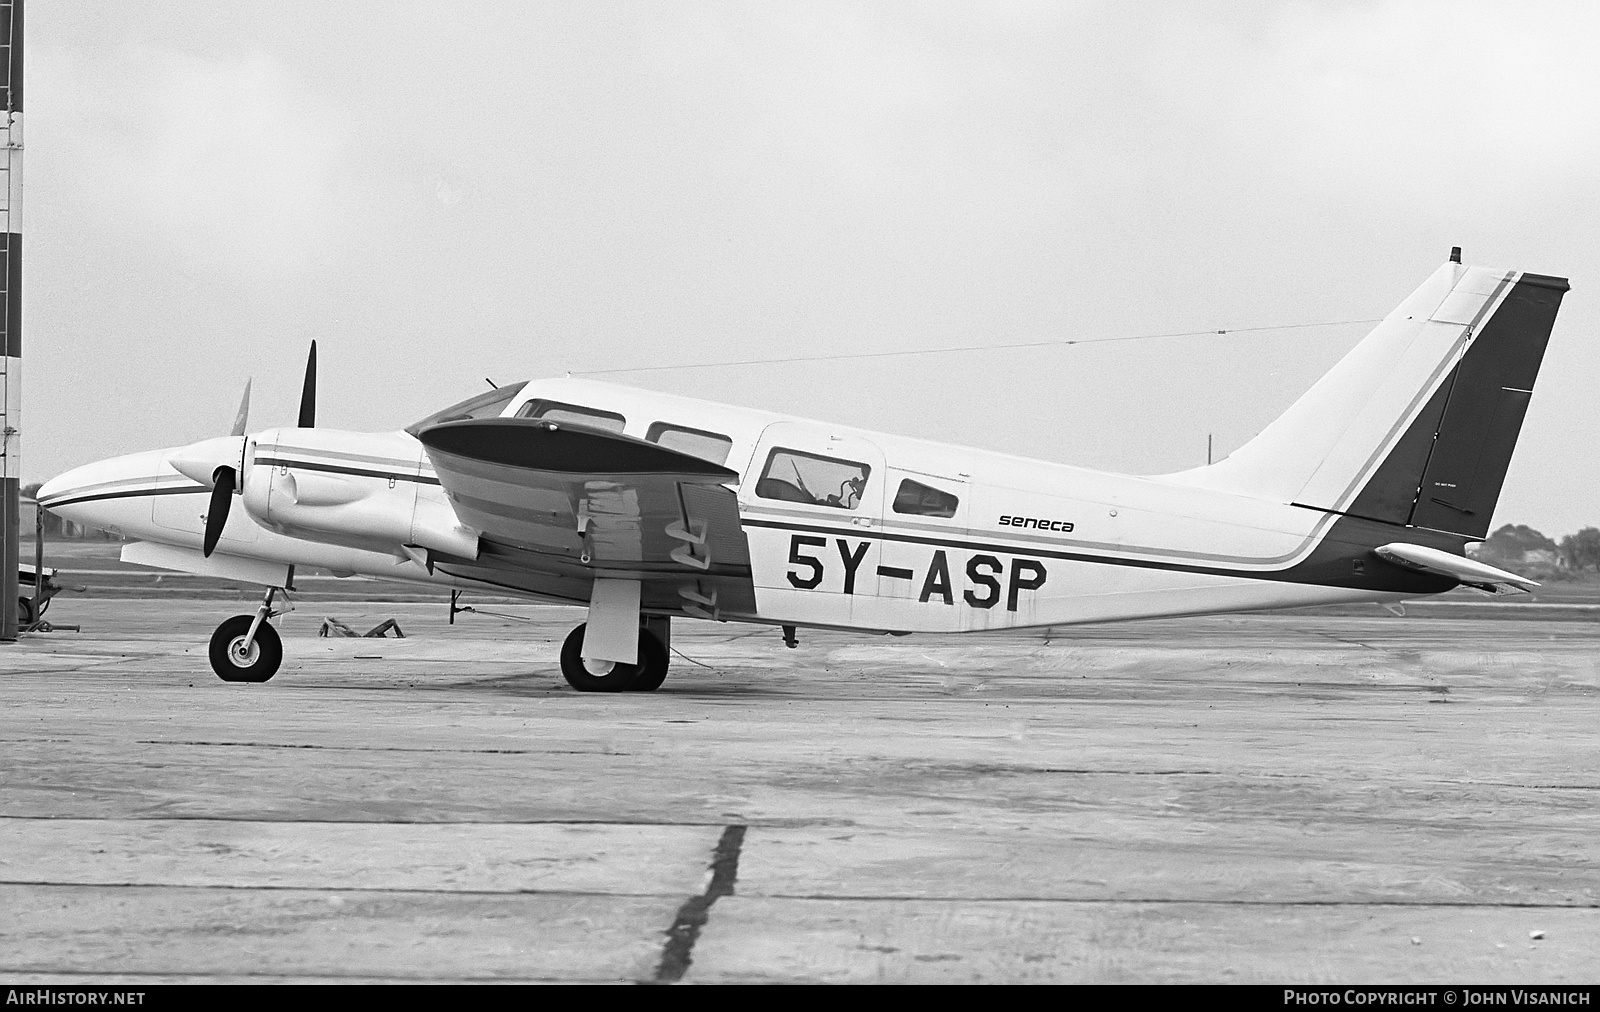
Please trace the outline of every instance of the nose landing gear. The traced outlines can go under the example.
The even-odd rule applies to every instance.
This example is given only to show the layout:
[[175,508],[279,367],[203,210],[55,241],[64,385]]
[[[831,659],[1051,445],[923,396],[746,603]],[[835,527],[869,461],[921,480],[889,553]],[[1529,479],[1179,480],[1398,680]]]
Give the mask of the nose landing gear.
[[264,682],[272,678],[281,664],[283,653],[281,639],[276,631],[266,620],[280,613],[272,608],[273,597],[279,588],[269,588],[255,614],[233,616],[219,625],[212,636],[209,647],[209,659],[214,671],[222,680],[232,682]]

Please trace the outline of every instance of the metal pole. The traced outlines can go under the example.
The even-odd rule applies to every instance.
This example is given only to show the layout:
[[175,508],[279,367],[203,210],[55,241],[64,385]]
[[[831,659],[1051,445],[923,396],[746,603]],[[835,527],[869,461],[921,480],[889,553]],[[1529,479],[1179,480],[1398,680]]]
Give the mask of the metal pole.
[[44,549],[43,545],[44,535],[44,511],[35,498],[35,569],[32,620],[35,624],[39,622],[44,602],[44,584],[43,569]]
[[23,0],[0,0],[0,51],[4,64],[4,135],[0,158],[0,169],[6,177],[3,248],[0,252],[0,282],[5,288],[0,294],[0,369],[4,370],[0,380],[0,642],[15,641],[19,632],[19,610],[21,437],[20,406],[21,384],[21,270],[23,58]]

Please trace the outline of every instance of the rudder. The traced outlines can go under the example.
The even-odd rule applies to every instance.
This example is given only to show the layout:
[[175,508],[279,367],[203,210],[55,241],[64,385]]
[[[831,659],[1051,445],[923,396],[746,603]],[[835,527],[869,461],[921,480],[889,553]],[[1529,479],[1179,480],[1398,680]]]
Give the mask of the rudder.
[[1376,472],[1350,510],[1360,514],[1363,497],[1393,482],[1412,491],[1413,505],[1405,524],[1481,538],[1486,537],[1562,298],[1569,286],[1565,279],[1522,273],[1497,310],[1470,344],[1454,371],[1424,469],[1387,473],[1390,459]]

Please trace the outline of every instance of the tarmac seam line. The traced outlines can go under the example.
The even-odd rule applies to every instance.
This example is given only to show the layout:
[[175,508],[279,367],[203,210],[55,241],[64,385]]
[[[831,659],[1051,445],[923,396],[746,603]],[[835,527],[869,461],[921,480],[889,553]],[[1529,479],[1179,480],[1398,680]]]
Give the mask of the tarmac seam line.
[[[688,821],[655,821],[632,819],[582,819],[474,820],[322,819],[293,819],[174,814],[155,817],[27,815],[0,815],[0,825],[20,821],[55,822],[99,822],[142,823],[189,822],[248,823],[270,825],[411,826],[496,827],[503,826],[621,826],[700,828],[727,825],[722,820]],[[779,819],[759,823],[765,827],[788,828],[850,826],[852,822],[826,819],[803,820]]]
[[669,984],[680,980],[692,962],[692,951],[702,929],[708,921],[711,908],[720,897],[734,894],[739,859],[747,829],[746,825],[727,825],[713,853],[710,869],[712,874],[705,892],[686,901],[679,909],[672,925],[667,932],[661,958],[653,978],[640,983]]
[[131,890],[154,889],[171,890],[263,892],[324,894],[328,893],[355,894],[456,896],[558,896],[637,899],[658,899],[682,894],[675,892],[633,892],[563,889],[516,888],[500,889],[464,889],[329,885],[310,886],[300,885],[159,882],[109,882],[30,880],[0,880],[0,887]]
[[1388,899],[1382,900],[1319,900],[1217,899],[1158,897],[1035,897],[1011,895],[979,896],[945,896],[906,894],[794,894],[773,892],[748,895],[748,899],[820,902],[842,901],[851,902],[1007,903],[1124,905],[1183,905],[1254,908],[1281,907],[1336,908],[1452,908],[1568,910],[1600,910],[1600,901],[1577,903],[1552,903],[1525,901],[1472,901]]
[[[1213,899],[1161,897],[1047,897],[1008,895],[950,896],[906,894],[814,894],[760,893],[749,895],[748,899],[808,902],[918,902],[952,904],[1001,903],[1107,905],[1183,905],[1258,908],[1286,907],[1321,908],[1407,908],[1585,910],[1600,910],[1600,902],[1566,903],[1424,900],[1331,900]],[[0,887],[79,889],[231,891],[278,893],[479,896],[559,896],[636,899],[657,899],[675,895],[670,892],[626,892],[562,889],[426,889],[410,887],[142,882],[98,882],[34,880],[0,880]],[[682,904],[673,923],[655,979],[646,983],[666,983],[679,980],[691,961],[690,954],[712,906],[721,896],[734,894],[731,881],[736,872],[738,853],[732,853],[726,891],[718,891],[717,880],[724,857],[726,830],[713,864],[713,886]],[[676,972],[676,976],[663,980],[663,972]],[[668,956],[677,957],[669,968]]]

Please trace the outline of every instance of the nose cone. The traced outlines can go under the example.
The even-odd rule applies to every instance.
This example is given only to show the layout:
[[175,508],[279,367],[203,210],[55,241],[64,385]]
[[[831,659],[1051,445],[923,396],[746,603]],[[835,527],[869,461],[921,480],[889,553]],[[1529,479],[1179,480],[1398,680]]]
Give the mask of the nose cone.
[[37,491],[36,498],[41,504],[45,504],[49,501],[62,499],[66,498],[66,493],[80,485],[82,468],[76,468],[57,476],[44,483]]
[[[74,468],[47,481],[37,492],[37,499],[42,506],[58,512],[75,502],[93,495],[104,487],[123,478],[131,479],[139,476],[131,469],[121,466],[127,458],[114,458]],[[153,471],[142,475],[147,478],[153,476]]]
[[[144,511],[148,516],[148,495],[161,481],[163,452],[155,451],[113,458],[78,467],[53,478],[41,487],[37,497],[41,506],[62,517],[93,527],[120,527],[129,507],[136,502],[145,502]],[[185,481],[168,469],[169,480]]]

